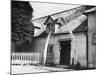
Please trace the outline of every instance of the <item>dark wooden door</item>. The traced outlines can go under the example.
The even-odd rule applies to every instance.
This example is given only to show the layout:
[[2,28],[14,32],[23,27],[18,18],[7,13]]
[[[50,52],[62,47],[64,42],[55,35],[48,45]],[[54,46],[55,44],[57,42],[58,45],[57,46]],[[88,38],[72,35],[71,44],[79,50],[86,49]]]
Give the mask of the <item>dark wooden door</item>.
[[70,40],[66,41],[60,41],[61,50],[60,51],[60,65],[69,65],[70,63],[70,54],[71,48],[71,44]]

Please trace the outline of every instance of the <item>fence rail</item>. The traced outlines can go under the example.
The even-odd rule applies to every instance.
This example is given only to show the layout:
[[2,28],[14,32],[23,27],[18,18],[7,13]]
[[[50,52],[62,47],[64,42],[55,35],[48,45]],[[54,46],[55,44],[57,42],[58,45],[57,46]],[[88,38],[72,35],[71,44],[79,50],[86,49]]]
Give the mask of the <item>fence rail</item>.
[[36,52],[32,53],[33,52],[29,53],[21,53],[17,52],[16,54],[16,52],[12,52],[11,57],[11,64],[22,64],[20,65],[27,64],[39,64],[40,62],[40,53]]

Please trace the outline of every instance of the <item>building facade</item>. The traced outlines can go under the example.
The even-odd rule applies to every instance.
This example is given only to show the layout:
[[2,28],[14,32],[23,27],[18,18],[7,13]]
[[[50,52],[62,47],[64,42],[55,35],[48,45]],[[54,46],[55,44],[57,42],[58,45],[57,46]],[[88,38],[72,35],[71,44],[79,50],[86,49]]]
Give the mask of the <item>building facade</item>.
[[[88,9],[88,11],[85,11],[85,6],[82,6],[77,8],[65,11],[47,16],[34,20],[33,19],[33,23],[38,24],[37,28],[38,27],[41,27],[36,29],[35,28],[34,34],[34,38],[31,43],[28,47],[29,48],[27,52],[27,53],[29,52],[33,53],[37,53],[40,55],[37,57],[39,62],[35,63],[36,64],[40,64],[45,65],[43,64],[50,66],[55,65],[55,66],[59,65],[70,66],[68,67],[75,66],[79,66],[85,68],[96,68],[96,42],[95,38],[96,32],[96,18],[95,11],[96,11],[93,6],[93,10]],[[34,62],[33,58],[32,61],[33,62]],[[25,49],[27,47],[26,45]]]

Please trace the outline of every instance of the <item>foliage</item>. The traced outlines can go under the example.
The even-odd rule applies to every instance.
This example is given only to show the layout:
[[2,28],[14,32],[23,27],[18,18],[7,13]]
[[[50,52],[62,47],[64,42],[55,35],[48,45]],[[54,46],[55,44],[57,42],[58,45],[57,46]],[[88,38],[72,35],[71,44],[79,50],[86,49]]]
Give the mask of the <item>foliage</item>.
[[15,42],[17,46],[18,45],[21,45],[26,42],[28,41],[29,43],[32,39],[34,34],[34,27],[31,21],[32,17],[32,14],[33,10],[30,4],[28,3],[30,2],[25,1],[27,2],[21,1],[12,1],[11,4],[11,35],[12,39],[11,37],[12,42]]

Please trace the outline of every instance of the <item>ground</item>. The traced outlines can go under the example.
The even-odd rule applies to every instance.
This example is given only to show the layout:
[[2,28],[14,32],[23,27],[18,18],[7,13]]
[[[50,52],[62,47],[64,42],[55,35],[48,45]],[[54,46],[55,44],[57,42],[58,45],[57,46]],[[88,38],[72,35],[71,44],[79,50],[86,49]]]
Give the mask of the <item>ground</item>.
[[15,74],[28,73],[26,74],[30,73],[34,73],[47,72],[51,72],[64,71],[71,71],[73,69],[67,69],[59,68],[51,67],[41,66],[27,65],[21,65],[23,66],[19,65],[13,65],[12,68],[11,72],[12,70],[12,72],[10,73]]

